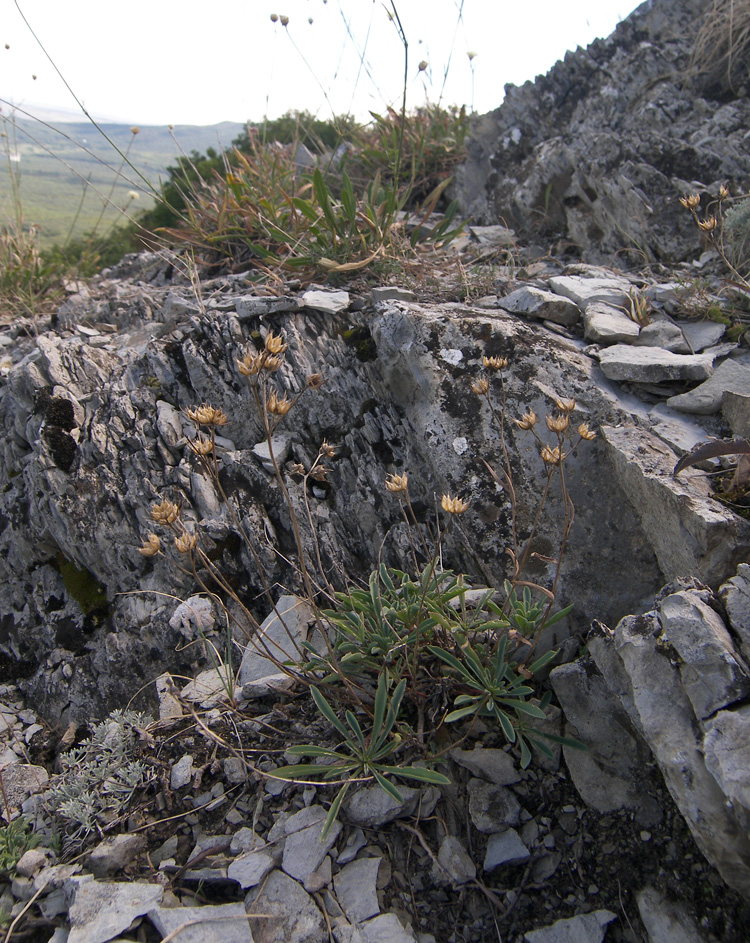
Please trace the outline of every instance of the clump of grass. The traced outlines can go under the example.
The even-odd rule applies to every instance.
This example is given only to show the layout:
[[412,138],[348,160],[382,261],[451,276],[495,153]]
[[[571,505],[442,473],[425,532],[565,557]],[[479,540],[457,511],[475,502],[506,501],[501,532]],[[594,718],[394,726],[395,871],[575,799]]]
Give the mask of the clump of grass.
[[745,89],[750,78],[750,0],[713,0],[713,4],[705,13],[702,24],[697,33],[692,53],[690,68],[704,94],[719,99],[734,98]]

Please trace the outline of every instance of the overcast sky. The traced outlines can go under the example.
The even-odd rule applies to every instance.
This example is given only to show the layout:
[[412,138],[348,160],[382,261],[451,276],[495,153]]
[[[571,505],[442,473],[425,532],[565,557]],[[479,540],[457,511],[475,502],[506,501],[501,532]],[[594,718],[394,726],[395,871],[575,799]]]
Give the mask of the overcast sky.
[[[95,116],[140,124],[211,124],[225,120],[241,122],[279,115],[290,109],[309,110],[323,117],[350,111],[361,118],[389,103],[400,104],[404,70],[403,46],[389,11],[394,10],[391,0],[220,0],[211,3],[183,0],[0,0],[0,97],[32,111],[39,105],[75,110],[76,103],[31,33],[31,27],[67,83]],[[481,113],[500,105],[505,83],[520,84],[546,71],[569,50],[606,35],[639,4],[630,0],[394,0],[409,45],[408,104],[412,108],[426,101],[463,104]],[[288,25],[271,21],[271,13],[288,18]]]

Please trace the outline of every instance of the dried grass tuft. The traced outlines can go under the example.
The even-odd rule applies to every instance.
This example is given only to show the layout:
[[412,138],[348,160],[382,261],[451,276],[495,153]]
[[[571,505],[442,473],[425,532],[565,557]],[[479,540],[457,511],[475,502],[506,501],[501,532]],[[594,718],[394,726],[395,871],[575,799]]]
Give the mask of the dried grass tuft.
[[706,96],[721,99],[736,97],[750,77],[750,0],[713,0],[713,4],[705,15],[703,23],[697,34],[691,58],[690,70],[696,79],[701,90]]

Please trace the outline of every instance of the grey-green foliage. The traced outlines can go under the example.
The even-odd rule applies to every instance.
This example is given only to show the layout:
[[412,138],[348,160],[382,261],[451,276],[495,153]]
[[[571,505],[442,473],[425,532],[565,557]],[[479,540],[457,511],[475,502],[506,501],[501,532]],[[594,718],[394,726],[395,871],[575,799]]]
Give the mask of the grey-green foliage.
[[724,222],[724,232],[733,265],[743,274],[747,274],[750,267],[750,196],[736,203],[726,211]]
[[91,736],[62,756],[63,772],[54,786],[46,792],[45,797],[48,807],[54,815],[64,821],[67,840],[84,840],[94,832],[99,833],[126,813],[129,804],[137,792],[147,785],[153,778],[153,771],[136,757],[136,728],[144,728],[152,721],[147,715],[129,710],[118,710],[94,727]]

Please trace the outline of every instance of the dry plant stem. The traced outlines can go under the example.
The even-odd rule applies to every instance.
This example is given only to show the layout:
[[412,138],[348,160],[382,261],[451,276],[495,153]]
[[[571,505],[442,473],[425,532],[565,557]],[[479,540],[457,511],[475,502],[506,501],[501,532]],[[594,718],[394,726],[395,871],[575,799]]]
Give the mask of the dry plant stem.
[[46,891],[47,887],[46,883],[39,888],[25,905],[10,925],[4,943],[10,943],[12,937],[19,922],[40,896]]

